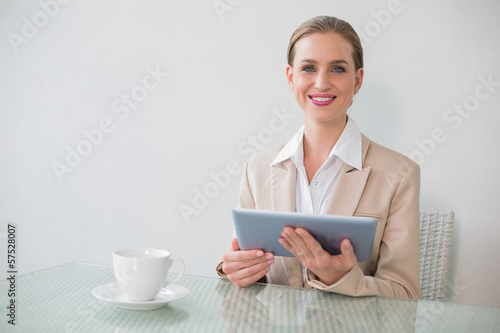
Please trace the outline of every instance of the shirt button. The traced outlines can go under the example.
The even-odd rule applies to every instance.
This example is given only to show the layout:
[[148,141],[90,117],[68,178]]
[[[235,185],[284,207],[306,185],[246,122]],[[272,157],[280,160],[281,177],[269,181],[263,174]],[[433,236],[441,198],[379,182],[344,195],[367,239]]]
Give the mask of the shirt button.
[[313,188],[317,189],[321,187],[322,183],[320,180],[314,180],[312,184],[313,186]]

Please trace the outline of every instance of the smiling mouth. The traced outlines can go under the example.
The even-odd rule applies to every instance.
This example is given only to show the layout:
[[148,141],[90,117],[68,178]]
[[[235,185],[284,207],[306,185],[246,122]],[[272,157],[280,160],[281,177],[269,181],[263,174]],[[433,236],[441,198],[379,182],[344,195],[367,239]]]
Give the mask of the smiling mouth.
[[334,97],[312,97],[310,98],[316,101],[322,102],[327,101],[334,99]]
[[321,95],[323,96],[315,95],[308,95],[309,99],[311,100],[313,104],[318,105],[327,105],[333,102],[336,98],[336,96],[332,95]]

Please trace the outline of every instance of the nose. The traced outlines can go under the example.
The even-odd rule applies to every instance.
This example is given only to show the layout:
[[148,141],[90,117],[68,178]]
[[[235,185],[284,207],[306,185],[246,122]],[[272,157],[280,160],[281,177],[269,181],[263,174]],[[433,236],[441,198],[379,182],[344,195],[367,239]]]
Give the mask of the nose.
[[328,72],[322,71],[320,72],[319,72],[316,78],[315,84],[315,88],[319,91],[326,91],[330,89],[331,88],[331,84],[329,80]]

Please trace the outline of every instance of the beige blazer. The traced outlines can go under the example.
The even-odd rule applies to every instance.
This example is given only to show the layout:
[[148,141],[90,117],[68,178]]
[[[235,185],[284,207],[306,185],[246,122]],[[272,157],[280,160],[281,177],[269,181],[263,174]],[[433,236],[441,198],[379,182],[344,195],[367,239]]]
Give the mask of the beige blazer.
[[[419,204],[420,170],[418,164],[402,155],[375,143],[362,134],[362,172],[344,163],[325,214],[376,217],[378,223],[370,261],[359,263],[339,281],[333,285],[326,285],[309,270],[304,285],[300,263],[296,258],[276,257],[275,261],[266,277],[268,283],[301,287],[310,287],[326,291],[355,296],[380,295],[407,298],[420,298],[419,257]],[[240,189],[239,206],[243,208],[284,211],[295,211],[295,192],[296,168],[291,158],[273,167],[269,166],[283,147],[279,146],[249,157],[245,168]]]

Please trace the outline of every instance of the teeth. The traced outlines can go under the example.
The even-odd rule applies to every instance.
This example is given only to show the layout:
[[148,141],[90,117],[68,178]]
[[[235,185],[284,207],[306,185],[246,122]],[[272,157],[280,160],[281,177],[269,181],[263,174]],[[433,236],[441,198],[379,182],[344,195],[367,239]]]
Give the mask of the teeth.
[[333,99],[333,97],[312,97],[313,100],[322,102],[324,101],[328,101]]

